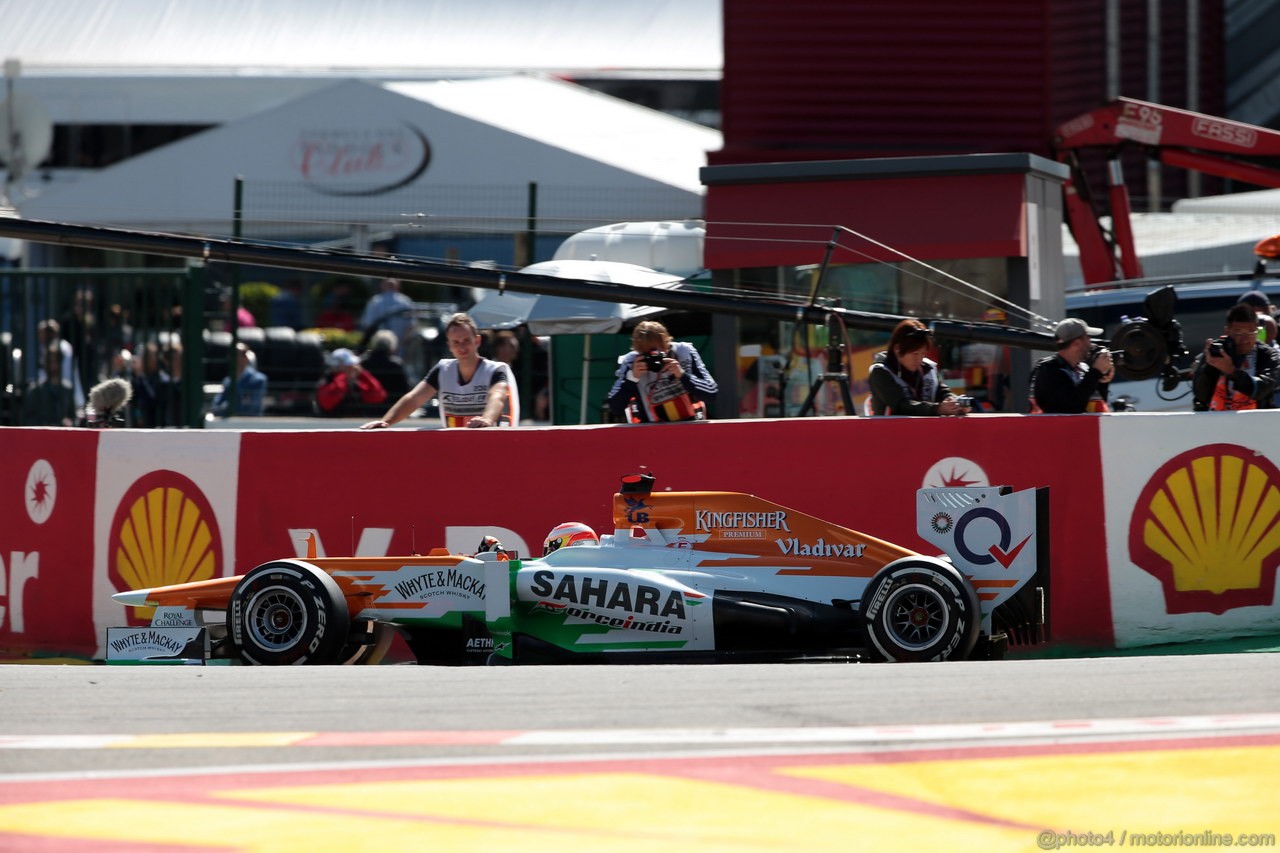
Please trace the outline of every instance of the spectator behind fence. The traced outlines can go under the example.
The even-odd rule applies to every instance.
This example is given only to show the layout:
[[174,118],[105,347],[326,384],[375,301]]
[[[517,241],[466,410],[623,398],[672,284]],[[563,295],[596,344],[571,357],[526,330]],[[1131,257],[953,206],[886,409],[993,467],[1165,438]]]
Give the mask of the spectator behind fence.
[[615,415],[624,416],[635,423],[701,420],[707,417],[706,404],[718,394],[718,386],[695,347],[691,343],[674,341],[664,325],[656,321],[642,321],[633,330],[632,351],[619,357],[615,382],[606,399],[606,404]]
[[[74,291],[71,304],[61,321],[61,335],[70,345],[75,357],[71,366],[75,373],[74,386],[81,389],[89,388],[96,380],[95,371],[98,359],[98,339],[94,313],[94,292],[86,287],[80,287]],[[84,400],[78,398],[77,405],[84,405]]]
[[366,406],[383,403],[387,398],[387,392],[377,378],[362,366],[358,357],[349,348],[339,348],[330,355],[330,367],[317,385],[315,401],[318,414],[330,417],[348,417],[362,414]]
[[349,307],[355,298],[351,290],[351,283],[343,278],[334,281],[322,297],[319,312],[315,319],[315,326],[323,328],[337,328],[350,331],[356,328],[356,319]]
[[498,332],[493,335],[490,345],[493,360],[514,366],[520,351],[519,339],[512,332]]
[[[396,400],[409,391],[409,380],[403,361],[395,354],[398,348],[398,341],[394,333],[389,330],[383,329],[374,334],[370,343],[370,348],[361,359],[361,366],[375,377],[386,392],[386,399]],[[376,410],[365,414],[379,414]]]
[[390,330],[395,334],[397,341],[405,341],[413,326],[412,301],[400,289],[400,281],[393,278],[385,278],[380,282],[379,292],[366,303],[360,321],[360,326],[366,336],[379,329]]
[[164,410],[165,426],[184,426],[183,365],[183,345],[174,337],[163,351],[162,356],[164,368],[168,381],[165,387],[164,402]]
[[288,327],[296,330],[304,328],[304,321],[302,299],[302,283],[297,279],[289,279],[274,297],[270,301],[269,311],[271,326]]
[[1080,318],[1069,318],[1060,322],[1054,331],[1058,354],[1041,359],[1032,369],[1030,413],[1097,413],[1111,411],[1107,402],[1110,383],[1115,375],[1110,353],[1105,347],[1095,346],[1090,338],[1102,334],[1102,330],[1089,326]]
[[[221,295],[221,306],[224,317],[223,326],[223,331],[232,331],[230,323],[232,296],[232,288],[224,288]],[[236,314],[238,328],[245,328],[256,327],[256,321],[253,315],[243,303],[238,306]]]
[[[59,348],[61,377],[73,388],[74,405],[79,408],[85,404],[85,396],[78,372],[74,368],[76,354],[71,343],[61,336],[61,327],[57,320],[50,318],[39,323],[37,327],[38,344],[42,350],[54,345]],[[37,374],[37,380],[45,380],[45,368],[42,363]]]
[[156,428],[171,425],[167,416],[167,409],[171,388],[171,378],[161,364],[158,344],[151,342],[144,345],[139,364],[135,364],[135,371],[132,381],[132,422],[135,427]]
[[[237,345],[237,394],[235,415],[258,416],[263,414],[268,383],[268,377],[256,369],[256,354],[245,344],[240,341]],[[228,376],[223,381],[222,389],[213,401],[211,411],[216,417],[227,417],[230,413],[230,386],[231,380]]]
[[439,394],[441,414],[445,427],[483,428],[504,425],[516,425],[519,421],[519,396],[508,365],[479,357],[479,347],[482,339],[472,318],[463,312],[450,317],[446,324],[446,340],[453,358],[440,360],[417,385],[395,403],[382,419],[363,424],[362,429],[381,429],[403,420]]
[[917,319],[905,319],[894,328],[886,349],[875,356],[868,377],[871,392],[870,409],[872,415],[943,416],[968,414],[969,409],[942,381],[938,364],[926,357],[932,342],[928,328]]
[[1242,302],[1227,311],[1224,336],[1206,341],[1204,349],[1196,358],[1192,368],[1193,411],[1236,411],[1273,407],[1279,360],[1275,348],[1259,342],[1257,320],[1253,306]]
[[104,334],[105,342],[110,358],[123,349],[130,349],[134,336],[134,331],[129,319],[129,315],[119,303],[113,303],[108,308],[106,316],[106,326]]
[[62,351],[56,342],[44,348],[42,378],[31,384],[24,395],[22,409],[23,424],[31,426],[71,426],[75,424],[76,406],[73,388],[70,382],[63,378],[62,361]]

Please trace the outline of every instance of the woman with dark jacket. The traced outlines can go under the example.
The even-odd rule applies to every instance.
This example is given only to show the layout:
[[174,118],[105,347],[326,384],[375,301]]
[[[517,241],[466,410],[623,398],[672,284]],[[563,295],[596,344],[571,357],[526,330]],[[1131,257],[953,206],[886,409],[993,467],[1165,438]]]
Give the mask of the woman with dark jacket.
[[900,415],[917,416],[962,415],[968,413],[969,408],[962,405],[943,382],[937,364],[926,357],[930,342],[929,330],[919,320],[907,319],[899,323],[892,333],[886,350],[877,354],[868,376],[871,392],[870,406],[872,415]]

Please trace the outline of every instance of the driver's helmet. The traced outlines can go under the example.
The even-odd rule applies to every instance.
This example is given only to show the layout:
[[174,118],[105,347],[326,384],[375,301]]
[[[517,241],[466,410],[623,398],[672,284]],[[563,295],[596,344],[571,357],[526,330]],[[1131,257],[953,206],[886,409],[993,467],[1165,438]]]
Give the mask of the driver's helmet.
[[585,544],[598,544],[599,538],[592,528],[582,522],[567,522],[558,525],[550,531],[544,542],[543,557],[563,547]]

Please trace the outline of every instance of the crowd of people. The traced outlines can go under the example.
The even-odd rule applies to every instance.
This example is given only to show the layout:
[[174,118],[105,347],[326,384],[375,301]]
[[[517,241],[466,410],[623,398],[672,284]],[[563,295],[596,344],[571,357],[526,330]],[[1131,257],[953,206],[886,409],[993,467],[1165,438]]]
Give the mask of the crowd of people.
[[[481,332],[468,314],[456,313],[443,324],[449,353],[415,383],[400,355],[405,335],[413,333],[412,304],[394,279],[385,279],[360,318],[368,341],[363,353],[343,346],[328,354],[326,368],[312,391],[313,414],[333,418],[368,418],[362,429],[381,429],[422,414],[431,403],[445,427],[481,428],[519,424],[521,416],[516,364],[520,356],[520,339],[510,332]],[[133,427],[182,426],[182,346],[177,331],[130,348],[127,318],[113,305],[103,335],[94,335],[91,291],[78,291],[63,322],[50,318],[38,323],[39,367],[21,398],[21,420],[28,425],[77,425],[94,419],[90,383],[112,381],[128,388],[127,407],[118,417]],[[704,420],[720,388],[694,344],[675,340],[662,323],[648,319],[634,326],[630,350],[620,357],[604,406],[613,420],[638,423]],[[1205,341],[1190,371],[1194,411],[1228,411],[1278,407],[1280,373],[1276,308],[1262,292],[1251,291],[1227,312],[1222,336]],[[936,343],[927,325],[909,317],[895,326],[883,351],[875,355],[866,377],[869,391],[864,414],[943,417],[965,416],[976,409],[972,398],[952,391],[943,377]],[[1027,390],[1031,414],[1110,412],[1110,390],[1117,364],[1099,339],[1103,331],[1078,318],[1067,318],[1054,327],[1054,353],[1035,363]],[[250,344],[237,343],[235,377],[227,376],[208,408],[213,417],[263,415],[270,382]],[[81,369],[75,346],[93,346],[96,338],[109,339],[109,368],[95,376]],[[299,287],[295,281],[271,302],[272,317],[300,322],[297,303]],[[549,420],[546,388],[534,394],[534,420]],[[238,319],[244,327],[255,322],[246,311]]]

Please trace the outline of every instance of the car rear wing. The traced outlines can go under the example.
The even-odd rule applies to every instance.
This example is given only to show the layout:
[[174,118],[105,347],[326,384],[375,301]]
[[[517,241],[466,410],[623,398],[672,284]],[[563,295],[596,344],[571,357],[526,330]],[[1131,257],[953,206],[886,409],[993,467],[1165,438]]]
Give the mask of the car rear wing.
[[[1048,587],[1049,555],[1049,489],[1045,487],[1015,491],[1009,486],[926,488],[917,491],[917,534],[943,551],[974,586],[980,599],[984,631],[992,632],[994,611],[1018,597],[1020,610],[1028,611],[1019,622],[1044,623],[1043,593]],[[1042,638],[1038,637],[1015,638],[1031,643]]]

